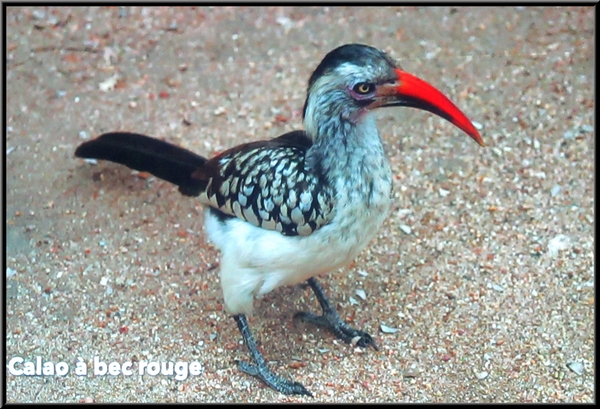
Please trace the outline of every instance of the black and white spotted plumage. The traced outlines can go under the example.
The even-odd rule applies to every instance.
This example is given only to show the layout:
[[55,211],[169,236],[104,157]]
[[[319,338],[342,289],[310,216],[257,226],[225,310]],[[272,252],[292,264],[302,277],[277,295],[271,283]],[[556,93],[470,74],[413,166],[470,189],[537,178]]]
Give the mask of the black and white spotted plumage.
[[199,197],[202,202],[227,215],[237,217],[264,229],[275,230],[286,236],[306,236],[329,222],[334,217],[335,197],[333,189],[322,176],[308,165],[305,160],[306,152],[313,142],[301,131],[295,131],[270,141],[251,143],[227,151],[208,161],[203,167],[192,174],[192,178],[196,178],[206,181],[207,186]]

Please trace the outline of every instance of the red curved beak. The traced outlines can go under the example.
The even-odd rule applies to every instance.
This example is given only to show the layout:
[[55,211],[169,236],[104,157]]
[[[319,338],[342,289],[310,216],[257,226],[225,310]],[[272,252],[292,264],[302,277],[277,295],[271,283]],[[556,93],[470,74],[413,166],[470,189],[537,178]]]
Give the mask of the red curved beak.
[[380,100],[374,104],[381,106],[406,106],[426,110],[444,118],[455,125],[462,130],[480,145],[485,146],[482,137],[472,123],[460,109],[443,94],[433,86],[421,79],[400,69],[395,69],[399,80],[394,84],[386,84],[378,86],[376,93]]

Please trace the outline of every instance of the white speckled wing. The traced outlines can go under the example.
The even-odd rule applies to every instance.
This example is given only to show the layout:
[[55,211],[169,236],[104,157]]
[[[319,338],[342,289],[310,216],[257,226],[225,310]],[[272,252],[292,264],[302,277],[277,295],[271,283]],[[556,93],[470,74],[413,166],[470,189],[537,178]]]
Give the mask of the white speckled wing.
[[293,236],[297,235],[306,236],[331,221],[334,215],[334,206],[335,196],[333,190],[319,174],[306,166],[304,159],[309,142],[302,132],[294,132],[271,141],[260,142],[247,144],[225,152],[209,161],[201,172],[194,176],[207,180],[207,188],[199,197],[202,202],[228,215],[237,217],[259,227],[280,232],[284,235]]

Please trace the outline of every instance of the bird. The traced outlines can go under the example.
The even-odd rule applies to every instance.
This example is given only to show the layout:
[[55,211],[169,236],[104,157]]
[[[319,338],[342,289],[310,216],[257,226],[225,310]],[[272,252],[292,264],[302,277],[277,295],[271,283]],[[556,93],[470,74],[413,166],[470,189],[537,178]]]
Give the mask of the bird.
[[336,270],[353,260],[367,245],[387,218],[392,200],[393,176],[373,114],[377,108],[403,106],[428,111],[449,121],[482,146],[484,141],[476,128],[463,112],[440,91],[424,80],[401,69],[398,63],[385,52],[369,45],[353,43],[340,46],[327,53],[310,76],[302,114],[304,129],[292,131],[273,139],[251,142],[235,146],[209,159],[166,141],[140,134],[120,131],[103,134],[78,146],[75,157],[112,161],[153,175],[176,185],[182,195],[194,197],[205,206],[205,232],[221,253],[219,275],[226,312],[233,317],[248,349],[251,361],[235,361],[240,371],[258,379],[276,391],[288,395],[313,395],[303,384],[279,375],[270,369],[249,326],[247,317],[253,315],[253,300],[281,286],[304,284],[312,289],[321,307],[321,313],[299,312],[293,317],[328,328],[338,338],[352,345],[379,348],[370,333],[352,327],[342,320],[316,277]]

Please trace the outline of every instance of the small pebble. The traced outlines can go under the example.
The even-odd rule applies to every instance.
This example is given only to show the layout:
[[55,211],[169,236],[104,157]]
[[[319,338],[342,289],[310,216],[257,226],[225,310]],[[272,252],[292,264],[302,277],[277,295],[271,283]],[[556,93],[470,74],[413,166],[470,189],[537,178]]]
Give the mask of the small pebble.
[[499,292],[503,292],[504,290],[505,289],[501,286],[497,284],[493,283],[491,283],[491,288],[494,290]]
[[440,188],[438,192],[441,197],[446,197],[451,192],[442,188]]
[[389,333],[389,334],[398,332],[399,330],[400,329],[390,327],[384,324],[380,324],[380,328],[383,333]]
[[412,230],[410,226],[403,224],[399,226],[400,230],[406,234],[409,235],[412,233]]
[[418,370],[408,370],[403,373],[403,377],[406,378],[417,378],[419,375],[420,374]]
[[555,257],[561,251],[566,249],[570,247],[570,243],[571,241],[569,237],[563,234],[559,234],[553,238],[548,242],[548,250],[551,256]]
[[34,9],[32,13],[32,17],[35,19],[43,19],[47,16],[46,15],[45,11],[37,9]]
[[502,150],[496,147],[494,147],[493,146],[492,151],[497,157],[502,157],[503,155],[503,154]]
[[403,218],[407,216],[408,214],[412,213],[412,210],[410,209],[401,209],[397,211],[397,215],[399,218]]
[[363,300],[366,300],[367,296],[366,297],[366,292],[362,289],[357,289],[355,292],[357,296]]
[[551,196],[554,197],[558,195],[561,189],[561,186],[555,184],[551,190]]
[[115,74],[102,82],[98,84],[98,89],[99,87],[100,91],[105,92],[112,91],[115,87],[118,81],[119,77],[117,74]]
[[226,109],[224,107],[220,106],[213,111],[213,115],[218,116],[222,115],[226,113]]
[[476,374],[477,379],[482,380],[488,377],[489,375],[490,374],[486,371],[483,371]]
[[7,267],[6,270],[6,277],[7,279],[13,277],[15,274],[16,276],[17,271],[9,267]]
[[583,364],[579,362],[571,361],[572,362],[568,362],[566,365],[569,369],[578,375],[582,375],[584,371],[584,366]]

